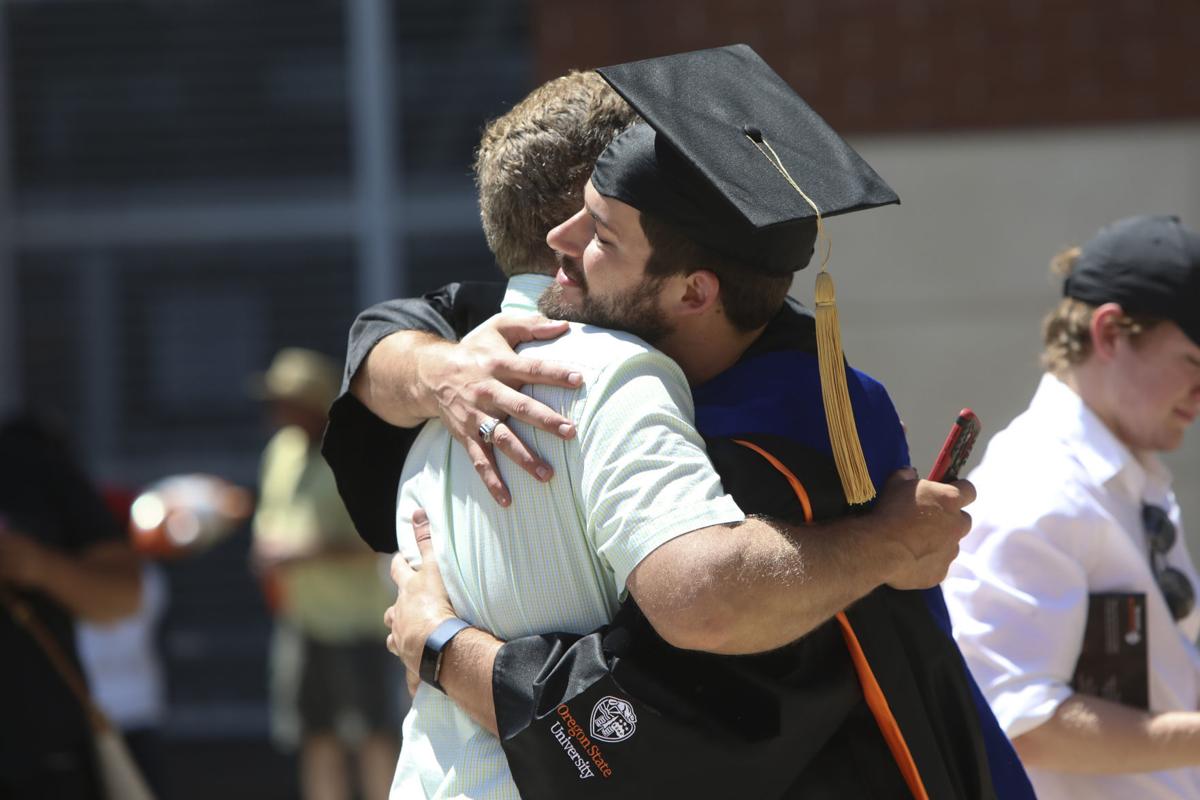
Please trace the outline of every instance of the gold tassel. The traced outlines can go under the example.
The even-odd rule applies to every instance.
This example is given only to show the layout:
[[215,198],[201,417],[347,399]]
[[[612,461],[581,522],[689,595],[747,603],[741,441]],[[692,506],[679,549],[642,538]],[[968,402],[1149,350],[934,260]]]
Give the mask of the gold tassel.
[[819,368],[825,415],[834,458],[845,496],[851,505],[865,504],[877,495],[865,460],[848,391],[840,333],[840,327],[833,278],[823,269],[817,276],[815,290],[815,310]]
[[815,311],[819,369],[825,415],[833,455],[845,497],[851,505],[865,504],[877,495],[865,461],[847,386],[834,284],[826,268],[831,250],[831,242],[826,234],[820,209],[793,179],[771,146],[757,129],[747,128],[746,135],[759,150],[815,212],[818,239],[826,244],[815,286]]

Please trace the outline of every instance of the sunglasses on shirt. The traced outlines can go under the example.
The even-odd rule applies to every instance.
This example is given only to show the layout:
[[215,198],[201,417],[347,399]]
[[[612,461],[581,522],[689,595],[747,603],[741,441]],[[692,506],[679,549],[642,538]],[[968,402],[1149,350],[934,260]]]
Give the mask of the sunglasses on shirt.
[[1150,550],[1151,565],[1158,586],[1175,620],[1179,620],[1189,615],[1195,607],[1195,591],[1191,581],[1183,572],[1166,564],[1166,553],[1174,546],[1177,536],[1176,528],[1164,508],[1144,503],[1142,509],[1142,520]]

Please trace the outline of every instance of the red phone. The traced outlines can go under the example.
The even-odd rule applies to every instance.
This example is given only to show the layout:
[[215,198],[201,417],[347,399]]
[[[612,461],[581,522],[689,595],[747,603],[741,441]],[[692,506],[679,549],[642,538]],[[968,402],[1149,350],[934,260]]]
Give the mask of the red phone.
[[968,458],[980,431],[981,424],[978,418],[970,408],[964,408],[960,412],[946,439],[944,444],[929,474],[928,480],[942,482],[951,482],[958,479],[960,471]]

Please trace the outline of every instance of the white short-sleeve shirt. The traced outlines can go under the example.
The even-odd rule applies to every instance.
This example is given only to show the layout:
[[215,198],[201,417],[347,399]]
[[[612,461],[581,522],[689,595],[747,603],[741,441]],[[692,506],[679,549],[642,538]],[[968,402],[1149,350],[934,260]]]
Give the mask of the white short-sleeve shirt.
[[[428,424],[415,443],[405,464],[397,506],[398,545],[409,560],[418,558],[411,534],[411,512],[423,506],[431,521],[435,553],[452,602],[462,618],[505,639],[552,631],[586,633],[608,622],[617,609],[629,574],[646,555],[671,538],[706,526],[741,521],[745,516],[723,489],[693,424],[694,412],[687,380],[674,362],[634,336],[575,324],[559,339],[526,346],[524,352],[577,366],[585,380],[579,391],[542,386],[526,387],[528,393],[576,422],[578,435],[567,442],[514,421],[513,430],[554,467],[555,476],[546,486],[501,457],[500,469],[514,499],[510,507],[501,509],[484,488],[465,452],[438,422]],[[518,798],[497,738],[477,726],[440,692],[422,684],[405,721],[403,747],[391,795],[393,799],[420,797]],[[504,304],[505,311],[531,311],[548,278],[528,275],[511,279]]]
[[[1196,572],[1185,546],[1180,514],[1166,467],[1153,455],[1136,458],[1068,386],[1045,374],[1028,409],[991,440],[980,466],[969,476],[978,489],[978,500],[967,509],[975,521],[943,586],[958,644],[1000,723],[1011,738],[1045,723],[1073,692],[1069,685],[1081,648],[1090,592],[1145,592],[1149,662],[1150,711],[1196,710],[1200,685],[1200,655],[1193,643],[1200,632],[1200,611],[1175,622],[1155,581],[1140,514],[1143,502],[1166,508],[1177,529],[1177,540],[1165,561],[1185,573],[1199,590]],[[1200,769],[1117,775],[1075,775],[1030,768],[1029,773],[1040,798],[1200,798]]]

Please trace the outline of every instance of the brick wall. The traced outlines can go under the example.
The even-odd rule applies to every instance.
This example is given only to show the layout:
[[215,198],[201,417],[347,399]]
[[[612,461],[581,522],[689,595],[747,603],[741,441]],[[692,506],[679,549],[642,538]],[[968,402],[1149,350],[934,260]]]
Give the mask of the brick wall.
[[575,67],[584,68],[735,42],[748,42],[833,126],[845,132],[886,132],[1061,125],[1200,118],[1200,3],[1195,0],[900,0],[654,0],[613,0],[603,3],[574,0],[535,0],[532,5],[538,78],[543,80]]

